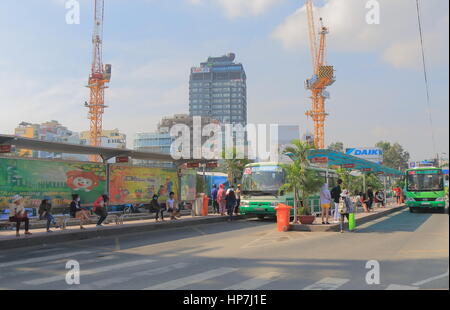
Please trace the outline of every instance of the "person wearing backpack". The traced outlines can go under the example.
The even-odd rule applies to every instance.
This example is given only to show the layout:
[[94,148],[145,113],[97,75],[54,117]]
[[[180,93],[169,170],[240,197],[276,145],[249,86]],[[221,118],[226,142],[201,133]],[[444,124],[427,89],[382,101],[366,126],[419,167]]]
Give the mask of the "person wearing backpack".
[[355,212],[354,211],[354,206],[351,200],[349,191],[347,190],[343,190],[341,194],[341,197],[338,209],[340,216],[340,232],[343,233],[344,231],[343,226],[344,228],[345,218],[350,222],[350,214]]
[[79,194],[73,194],[72,196],[72,200],[70,204],[70,214],[71,218],[76,218],[80,220],[80,229],[85,229],[82,224],[87,224],[89,221],[89,212],[86,210],[81,208],[80,200],[81,201]]
[[333,187],[331,191],[332,203],[334,203],[334,223],[338,223],[339,221],[339,214],[338,209],[342,191],[341,186],[343,182],[340,178],[337,182],[337,186]]
[[235,186],[231,186],[228,190],[226,196],[225,201],[226,199],[227,214],[228,212],[229,217],[228,221],[231,221],[233,217],[233,213],[236,206],[237,201],[235,192],[234,187]]

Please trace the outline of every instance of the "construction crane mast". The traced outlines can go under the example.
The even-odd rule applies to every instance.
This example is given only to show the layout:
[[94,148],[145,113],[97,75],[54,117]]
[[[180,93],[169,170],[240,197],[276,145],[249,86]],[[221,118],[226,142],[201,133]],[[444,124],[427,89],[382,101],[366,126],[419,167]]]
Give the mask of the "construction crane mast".
[[[103,34],[104,8],[104,0],[94,0],[94,27],[92,39],[93,46],[91,72],[89,77],[89,81],[87,86],[90,90],[90,101],[84,105],[89,109],[88,116],[90,123],[90,146],[101,146],[102,124],[102,120],[105,108],[105,90],[108,86],[111,76],[111,65],[103,65],[102,56]],[[93,156],[89,159],[93,161],[97,161],[97,156]]]
[[325,111],[325,100],[329,98],[329,94],[326,90],[326,88],[335,82],[334,71],[333,66],[328,66],[325,59],[326,53],[326,36],[329,32],[328,28],[324,26],[322,18],[320,18],[320,25],[318,37],[316,35],[314,12],[313,0],[306,0],[306,6],[308,21],[308,26],[310,45],[312,59],[313,77],[305,81],[305,88],[311,91],[312,109],[306,112],[306,117],[311,117],[314,123],[314,142],[317,149],[325,149],[325,120],[328,115]]

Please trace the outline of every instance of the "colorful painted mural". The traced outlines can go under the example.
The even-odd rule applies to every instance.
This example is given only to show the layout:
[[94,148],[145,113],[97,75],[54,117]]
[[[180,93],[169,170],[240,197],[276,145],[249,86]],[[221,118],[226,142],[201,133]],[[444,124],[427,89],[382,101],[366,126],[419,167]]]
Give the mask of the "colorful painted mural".
[[135,167],[124,165],[112,165],[110,168],[110,188],[109,186],[111,201],[113,203],[119,204],[126,203],[150,203],[151,200],[154,194],[159,194],[161,202],[164,202],[167,198],[170,192],[174,192],[178,196],[178,177],[175,169],[146,168],[147,167]]
[[90,204],[100,195],[106,191],[106,170],[105,166],[101,164],[68,162],[25,159],[5,158],[0,158],[0,208],[8,207],[11,197],[18,194],[24,197],[26,205],[30,207],[37,207],[44,196],[48,196],[52,198],[52,202],[54,206],[62,206],[66,205],[70,202],[72,193],[79,194],[83,204]]
[[181,200],[184,201],[194,201],[196,198],[196,188],[197,176],[196,178],[197,173],[196,170],[192,169],[182,170],[181,181]]

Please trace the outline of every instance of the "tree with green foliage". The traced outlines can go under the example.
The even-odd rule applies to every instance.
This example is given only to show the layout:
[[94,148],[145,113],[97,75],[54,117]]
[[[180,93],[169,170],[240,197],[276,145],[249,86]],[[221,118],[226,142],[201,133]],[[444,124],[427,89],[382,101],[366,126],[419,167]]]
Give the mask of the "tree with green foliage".
[[299,140],[292,140],[292,146],[287,147],[284,152],[287,155],[291,157],[292,161],[291,165],[282,165],[285,172],[285,184],[280,189],[280,191],[292,191],[294,194],[294,223],[298,223],[299,207],[299,202],[302,201],[302,214],[307,215],[309,210],[308,207],[307,198],[319,190],[323,181],[314,170],[309,169],[310,165],[308,158],[309,151],[315,147]]
[[398,143],[391,144],[390,142],[381,141],[376,144],[376,147],[381,148],[383,151],[384,165],[391,168],[396,169],[408,169],[408,163],[410,159],[410,154]]
[[327,148],[330,150],[339,152],[344,153],[344,144],[341,142],[335,142],[337,143],[333,143]]
[[[244,158],[244,159],[236,159],[237,151],[235,147],[234,148],[227,151],[223,151],[222,156],[223,161],[224,159],[225,167],[225,171],[228,175],[228,180],[230,185],[232,185],[241,180],[244,167],[250,163],[250,160]],[[232,157],[228,160],[227,157]]]

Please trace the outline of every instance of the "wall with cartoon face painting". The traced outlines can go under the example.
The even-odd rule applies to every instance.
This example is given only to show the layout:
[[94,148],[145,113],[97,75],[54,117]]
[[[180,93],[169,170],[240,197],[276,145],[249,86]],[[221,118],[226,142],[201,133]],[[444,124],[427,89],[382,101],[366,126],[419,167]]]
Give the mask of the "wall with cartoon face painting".
[[25,198],[26,205],[30,207],[36,207],[40,204],[42,197],[47,196],[52,197],[54,206],[63,206],[70,203],[71,195],[75,193],[80,195],[82,203],[90,204],[100,195],[106,191],[106,168],[103,164],[81,163],[25,159],[7,158],[0,158],[0,208],[4,208],[8,206],[10,198],[18,193]]

